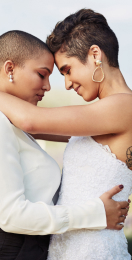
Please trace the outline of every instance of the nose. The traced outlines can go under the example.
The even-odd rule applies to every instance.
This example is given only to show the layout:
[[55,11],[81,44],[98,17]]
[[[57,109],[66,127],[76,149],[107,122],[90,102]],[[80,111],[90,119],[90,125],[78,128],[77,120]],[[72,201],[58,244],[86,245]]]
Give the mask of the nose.
[[49,80],[48,81],[42,88],[42,89],[46,91],[50,91],[51,88]]
[[65,87],[68,91],[69,90],[73,87],[72,81],[70,81],[66,76],[65,78]]

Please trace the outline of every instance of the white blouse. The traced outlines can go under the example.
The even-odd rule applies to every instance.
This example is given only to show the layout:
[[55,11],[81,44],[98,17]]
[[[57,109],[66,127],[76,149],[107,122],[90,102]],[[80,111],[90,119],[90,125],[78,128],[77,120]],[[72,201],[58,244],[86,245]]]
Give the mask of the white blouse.
[[33,138],[14,126],[10,122],[4,114],[0,111],[0,228],[7,232],[34,235],[59,234],[71,230],[84,228],[91,229],[102,229],[106,227],[106,216],[104,206],[101,200],[98,198],[88,200],[85,204],[73,206],[65,206],[53,205],[52,199],[59,186],[61,178],[61,175],[59,167],[52,157],[49,156],[38,144]]

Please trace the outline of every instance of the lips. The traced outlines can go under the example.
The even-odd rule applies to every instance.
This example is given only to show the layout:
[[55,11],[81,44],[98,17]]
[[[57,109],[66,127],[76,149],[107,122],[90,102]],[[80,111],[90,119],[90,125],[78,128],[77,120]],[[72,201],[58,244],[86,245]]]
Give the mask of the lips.
[[37,93],[38,101],[41,101],[44,95],[38,95]]
[[74,89],[77,93],[78,95],[79,93],[79,91],[80,85]]

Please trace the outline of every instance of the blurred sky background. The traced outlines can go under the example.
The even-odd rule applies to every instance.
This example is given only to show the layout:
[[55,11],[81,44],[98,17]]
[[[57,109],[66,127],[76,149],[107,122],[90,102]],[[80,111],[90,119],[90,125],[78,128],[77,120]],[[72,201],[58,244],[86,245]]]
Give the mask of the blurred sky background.
[[[132,0],[76,0],[68,0],[64,1],[60,0],[0,0],[0,34],[1,34],[7,31],[16,29],[25,31],[30,33],[36,36],[45,41],[47,36],[52,30],[57,22],[63,20],[67,16],[72,13],[82,8],[90,8],[94,10],[103,14],[107,19],[110,26],[116,34],[119,41],[119,58],[120,68],[124,76],[129,87],[132,88],[132,27]],[[64,89],[64,80],[55,67],[52,77],[51,75],[51,83],[52,89],[57,89],[55,88]]]

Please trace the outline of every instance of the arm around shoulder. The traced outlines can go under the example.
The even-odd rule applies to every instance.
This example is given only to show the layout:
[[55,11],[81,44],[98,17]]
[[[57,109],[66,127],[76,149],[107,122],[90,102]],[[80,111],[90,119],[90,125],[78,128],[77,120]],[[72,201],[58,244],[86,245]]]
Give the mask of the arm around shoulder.
[[[68,136],[90,136],[106,134],[115,133],[122,133],[127,130],[126,127],[127,126],[128,129],[131,122],[130,118],[132,113],[131,103],[132,99],[131,94],[118,94],[107,97],[100,100],[94,103],[88,105],[78,106],[65,107],[51,108],[43,108],[37,107],[27,102],[5,93],[1,93],[0,98],[0,107],[4,113],[11,121],[16,126],[26,132],[34,134],[38,133],[39,134],[63,135]],[[6,106],[4,101],[6,97]]]

